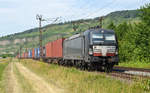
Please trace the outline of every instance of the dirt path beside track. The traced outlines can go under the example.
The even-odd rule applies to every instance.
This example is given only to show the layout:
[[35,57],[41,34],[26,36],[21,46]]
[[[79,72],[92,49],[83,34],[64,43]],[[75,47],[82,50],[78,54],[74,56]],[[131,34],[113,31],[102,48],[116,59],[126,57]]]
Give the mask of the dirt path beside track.
[[5,80],[6,84],[5,82],[5,87],[6,91],[5,89],[6,93],[22,93],[22,90],[20,86],[18,81],[17,80],[14,70],[14,63],[10,62],[12,63],[9,63],[9,64],[5,71],[6,75],[5,73]]
[[0,83],[1,83],[1,86],[0,87],[4,89],[0,92],[1,93],[66,93],[63,90],[52,84],[49,83],[51,82],[48,82],[41,77],[36,74],[28,69],[28,68],[24,66],[20,63],[19,62],[15,62],[15,60],[11,60],[13,61],[10,61],[8,65],[5,69],[3,75],[3,79]]
[[33,89],[35,92],[36,93],[62,93],[62,89],[61,91],[60,89],[53,86],[52,86],[45,81],[45,80],[38,76],[34,73],[29,70],[29,69],[25,67],[21,64],[16,62],[15,64],[18,69],[20,72],[24,77],[25,78],[27,79],[30,84],[31,84]]

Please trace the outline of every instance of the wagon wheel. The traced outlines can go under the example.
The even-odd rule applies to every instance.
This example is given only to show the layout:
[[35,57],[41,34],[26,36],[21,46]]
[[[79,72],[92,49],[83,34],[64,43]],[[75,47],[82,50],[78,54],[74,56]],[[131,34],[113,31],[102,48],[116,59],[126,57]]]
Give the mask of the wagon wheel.
[[63,61],[64,60],[58,60],[58,65],[61,65]]
[[78,68],[79,68],[79,64],[76,60],[75,62],[75,67]]
[[84,66],[83,61],[79,61],[79,65],[81,70],[84,70]]

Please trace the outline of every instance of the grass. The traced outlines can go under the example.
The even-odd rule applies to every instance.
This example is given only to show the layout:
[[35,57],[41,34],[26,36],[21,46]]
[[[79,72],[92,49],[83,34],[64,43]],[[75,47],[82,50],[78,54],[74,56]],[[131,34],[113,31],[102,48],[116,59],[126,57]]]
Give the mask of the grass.
[[17,83],[18,81],[21,86],[23,93],[35,93],[35,92],[32,87],[32,86],[25,77],[21,74],[16,66],[16,64],[14,70],[14,71],[16,75],[17,79]]
[[12,60],[12,58],[2,58],[1,60],[0,58],[0,63],[6,63]]
[[150,63],[146,62],[122,62],[124,63],[119,63],[119,66],[128,67],[142,68],[150,69]]
[[3,62],[1,63],[0,64],[0,93],[3,93],[4,91],[4,87],[3,85],[4,81],[3,83],[4,76],[3,78],[5,68],[6,68],[8,64],[8,60],[7,62],[8,59],[0,59],[0,62]]
[[95,72],[93,72],[81,71],[75,68],[68,68],[52,64],[42,63],[44,62],[39,62],[31,60],[21,60],[21,63],[32,71],[34,72],[45,79],[47,82],[52,84],[60,88],[67,90],[67,92],[65,93],[148,93],[149,90],[150,92],[149,85],[150,87],[149,82],[148,80],[140,80],[137,82],[125,82],[114,78],[108,77],[104,74],[99,74]]
[[8,64],[9,63],[0,63],[0,82],[2,80],[2,76],[5,68]]

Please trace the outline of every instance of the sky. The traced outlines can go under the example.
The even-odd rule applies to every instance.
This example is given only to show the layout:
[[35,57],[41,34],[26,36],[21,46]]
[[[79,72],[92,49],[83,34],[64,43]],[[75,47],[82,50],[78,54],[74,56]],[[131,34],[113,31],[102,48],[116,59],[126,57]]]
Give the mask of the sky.
[[54,18],[60,17],[62,22],[67,21],[68,21],[80,19],[92,18],[105,15],[111,12],[122,10],[128,10],[139,9],[139,8],[147,3],[150,3],[150,0],[0,0],[0,37],[3,36],[15,33],[22,32],[29,29],[33,28],[38,27],[38,21],[36,20],[36,16],[37,14],[41,14],[45,20],[46,19],[48,20],[42,23],[43,26],[51,23],[52,22],[51,19],[56,19]]

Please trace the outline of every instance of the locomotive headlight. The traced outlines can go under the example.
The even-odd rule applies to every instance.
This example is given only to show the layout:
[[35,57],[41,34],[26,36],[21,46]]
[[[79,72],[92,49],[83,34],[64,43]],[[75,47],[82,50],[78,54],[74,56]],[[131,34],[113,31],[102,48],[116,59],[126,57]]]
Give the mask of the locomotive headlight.
[[118,55],[118,51],[116,51],[116,55]]
[[118,52],[118,48],[116,51],[116,55],[120,54]]
[[90,47],[89,50],[89,55],[93,55],[93,51]]

